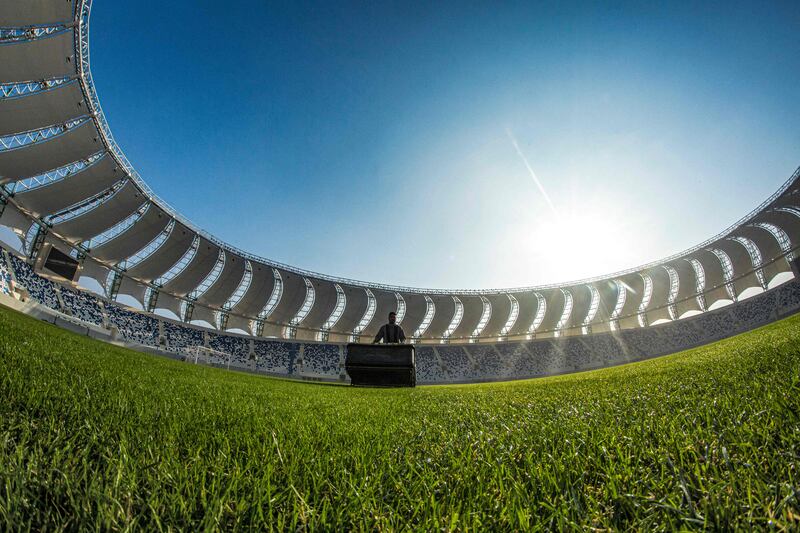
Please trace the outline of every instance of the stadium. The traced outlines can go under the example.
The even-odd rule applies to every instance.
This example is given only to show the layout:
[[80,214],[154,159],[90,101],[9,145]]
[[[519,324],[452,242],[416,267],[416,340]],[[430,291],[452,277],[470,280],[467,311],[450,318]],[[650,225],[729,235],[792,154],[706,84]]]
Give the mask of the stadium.
[[[499,289],[441,290],[372,283],[317,273],[246,252],[209,233],[158,197],[115,142],[91,76],[89,40],[91,0],[55,1],[4,2],[0,12],[0,223],[10,236],[0,255],[2,404],[0,418],[0,517],[9,529],[553,529],[796,528],[800,519],[797,473],[800,413],[800,167],[781,186],[727,229],[682,252],[618,272],[563,283]],[[415,383],[415,389],[348,388],[347,344],[372,341],[391,310],[415,349]]]

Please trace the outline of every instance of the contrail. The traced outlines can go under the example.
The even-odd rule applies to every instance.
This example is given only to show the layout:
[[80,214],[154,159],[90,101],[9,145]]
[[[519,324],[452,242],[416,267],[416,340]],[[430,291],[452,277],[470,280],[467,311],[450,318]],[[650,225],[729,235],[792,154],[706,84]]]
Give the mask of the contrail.
[[526,157],[521,150],[515,137],[510,128],[506,129],[507,134],[513,145],[517,153],[522,160],[528,172],[531,177],[555,216],[558,217],[558,213],[553,203]]

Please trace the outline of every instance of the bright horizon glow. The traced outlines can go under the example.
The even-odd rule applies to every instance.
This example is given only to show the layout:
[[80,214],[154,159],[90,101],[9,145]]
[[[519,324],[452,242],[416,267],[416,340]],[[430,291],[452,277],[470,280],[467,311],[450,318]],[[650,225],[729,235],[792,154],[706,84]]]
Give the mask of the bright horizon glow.
[[774,192],[800,164],[800,103],[795,92],[800,83],[799,5],[738,4],[724,9],[696,6],[530,4],[505,6],[464,4],[338,5],[315,6],[234,0],[220,10],[217,2],[179,0],[159,5],[157,16],[147,4],[99,2],[92,6],[92,74],[114,137],[153,191],[200,227],[234,246],[289,265],[334,276],[395,285],[436,288],[496,288],[542,285],[598,276],[655,261],[694,246],[728,227]]
[[522,151],[512,131],[507,128],[507,133],[517,154],[551,212],[539,216],[537,223],[530,228],[521,228],[521,233],[513,236],[513,240],[518,244],[518,256],[520,260],[545,266],[549,269],[558,270],[562,278],[560,282],[580,280],[629,268],[622,266],[636,257],[634,250],[647,238],[641,227],[626,221],[616,209],[612,198],[599,203],[597,198],[586,199],[580,197],[574,198],[566,210],[559,210],[551,199],[528,159]]

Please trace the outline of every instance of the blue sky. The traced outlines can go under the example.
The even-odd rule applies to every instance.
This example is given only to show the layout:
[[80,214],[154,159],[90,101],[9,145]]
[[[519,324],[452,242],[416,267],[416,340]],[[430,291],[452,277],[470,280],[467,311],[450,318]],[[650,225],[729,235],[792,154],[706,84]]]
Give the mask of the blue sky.
[[[92,14],[92,69],[99,96],[117,142],[156,193],[206,230],[239,247],[298,267],[357,279],[427,287],[508,287],[549,283],[606,273],[673,254],[723,230],[771,194],[800,165],[800,3],[776,3],[680,5],[561,3],[353,3],[310,4],[234,1],[94,2]],[[522,157],[542,184],[538,188]]]

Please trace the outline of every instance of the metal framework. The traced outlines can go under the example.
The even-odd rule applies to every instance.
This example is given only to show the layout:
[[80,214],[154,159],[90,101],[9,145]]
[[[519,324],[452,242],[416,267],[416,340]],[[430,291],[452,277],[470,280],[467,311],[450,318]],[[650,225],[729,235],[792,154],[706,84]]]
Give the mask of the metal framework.
[[649,324],[647,322],[646,311],[647,307],[649,306],[653,291],[653,284],[652,279],[648,274],[644,273],[641,276],[644,282],[643,296],[638,311],[638,320],[641,327],[645,327]]
[[199,248],[200,240],[198,236],[195,236],[190,246],[178,261],[165,273],[154,281],[153,280],[153,285],[161,287],[168,283],[184,271],[195,257]]
[[482,305],[482,312],[478,323],[470,336],[470,342],[476,342],[481,335],[491,317],[492,311],[491,302],[485,296],[481,295],[480,297]]
[[398,291],[395,295],[397,304],[396,315],[396,322],[399,326],[401,324],[405,316],[406,312],[406,305],[405,300],[401,294]]
[[57,137],[71,130],[84,124],[89,121],[89,117],[85,116],[70,120],[62,124],[58,124],[5,136],[0,136],[0,152],[15,150],[33,144],[43,142]]
[[455,308],[453,316],[450,323],[442,336],[441,343],[444,344],[448,343],[451,336],[461,323],[464,312],[463,302],[456,296],[452,296]]
[[122,277],[118,271],[114,270],[109,270],[104,286],[106,292],[106,296],[111,300],[115,300],[122,282]]
[[313,307],[315,299],[315,290],[311,281],[307,278],[303,278],[306,286],[306,294],[303,302],[300,308],[284,330],[284,338],[292,339],[296,337],[297,327],[308,315]]
[[506,339],[509,333],[515,324],[519,315],[519,303],[516,297],[510,294],[507,294],[511,307],[510,309],[509,316],[506,322],[500,332],[500,340]]
[[252,279],[252,266],[250,261],[245,261],[245,269],[242,275],[242,278],[233,294],[223,304],[221,310],[215,311],[215,318],[218,330],[226,331],[229,317],[229,312],[231,308],[238,304],[250,286]]
[[730,239],[739,243],[745,247],[749,256],[757,278],[763,289],[767,289],[767,283],[765,277],[761,268],[762,264],[762,257],[760,251],[752,240],[741,236],[735,236]]
[[130,215],[121,221],[105,231],[89,239],[82,242],[79,246],[89,252],[94,248],[101,246],[121,236],[145,215],[151,206],[151,202],[147,201]]
[[53,36],[70,31],[73,27],[75,23],[69,22],[64,23],[28,26],[11,28],[0,28],[0,45],[20,42],[33,41]]
[[41,224],[37,221],[34,221],[27,231],[23,243],[23,249],[30,259],[35,260],[47,234],[47,227]]
[[688,260],[692,267],[695,273],[696,285],[695,283],[696,299],[701,311],[706,312],[705,289],[706,280],[704,268],[698,259],[694,258]]
[[571,291],[562,288],[561,291],[564,297],[564,307],[560,318],[556,325],[554,333],[554,337],[560,337],[563,333],[564,328],[566,327],[570,319],[573,307],[573,296]]
[[43,80],[0,84],[0,101],[20,97],[36,94],[42,92],[65,85],[69,83],[77,82],[76,76],[64,76]]
[[591,324],[594,320],[599,308],[600,298],[599,292],[594,285],[588,285],[591,296],[590,305],[586,315],[583,321],[581,330],[583,335],[591,333]]
[[91,74],[89,47],[89,22],[92,0],[79,0],[78,14],[79,22],[76,43],[80,59],[78,67],[79,78],[90,105],[93,117],[106,145],[120,164],[145,194],[165,211],[191,229],[217,245],[244,258],[301,275],[342,284],[397,292],[439,294],[492,294],[522,292],[593,282],[636,272],[682,257],[707,246],[726,235],[751,218],[783,193],[800,175],[800,168],[774,193],[755,209],[730,226],[718,235],[691,248],[658,261],[606,275],[583,279],[564,284],[555,284],[490,290],[461,289],[453,290],[429,289],[372,283],[346,278],[331,276],[291,266],[249,253],[224,242],[198,227],[179,213],[166,202],[154,193],[136,171],[114,139],[98,99]]
[[800,208],[795,207],[791,206],[782,206],[771,209],[773,210],[771,211],[784,212],[788,213],[800,219]]
[[338,283],[334,285],[336,292],[336,302],[333,311],[327,320],[326,320],[318,334],[318,340],[323,341],[328,341],[329,333],[341,317],[345,309],[347,299],[343,289]]
[[192,321],[195,304],[194,300],[187,300],[183,299],[185,300],[181,300],[180,313],[181,320],[188,323]]
[[124,270],[135,267],[158,251],[171,234],[176,224],[174,220],[170,220],[166,227],[151,241],[138,251],[129,257],[117,264],[118,267]]
[[537,299],[537,308],[535,316],[528,330],[527,338],[529,339],[536,335],[538,329],[542,323],[544,319],[547,307],[546,301],[544,297],[541,293],[537,292],[536,291],[535,295]]
[[758,222],[751,225],[768,231],[775,239],[779,245],[788,263],[794,259],[791,242],[788,235],[784,230],[773,224],[764,222]]
[[127,179],[122,179],[113,184],[111,187],[85,200],[79,202],[57,213],[45,217],[44,222],[51,227],[77,218],[85,215],[114,197],[123,187],[127,183]]
[[737,297],[735,289],[733,285],[734,273],[733,265],[727,253],[723,250],[714,248],[710,250],[719,260],[723,271],[723,277],[725,281],[725,288],[731,300],[735,302],[737,301]]
[[252,266],[250,261],[245,261],[245,269],[239,284],[234,292],[222,306],[223,310],[229,310],[239,303],[249,288],[252,281]]
[[627,291],[625,285],[620,280],[616,279],[613,282],[617,289],[617,297],[615,306],[610,316],[610,321],[609,326],[612,331],[615,331],[619,329],[619,319],[626,303],[627,295]]
[[435,313],[435,304],[430,296],[424,295],[426,305],[426,309],[424,317],[422,321],[412,336],[412,342],[417,341],[427,330],[433,320]]
[[87,158],[32,177],[9,183],[5,185],[7,191],[12,194],[41,188],[61,181],[90,167],[102,159],[107,154],[103,151],[91,155]]
[[226,262],[226,255],[223,249],[219,249],[218,257],[212,269],[205,277],[201,283],[192,291],[187,296],[189,299],[196,300],[206,293],[211,286],[218,280],[220,275],[222,272]]
[[368,299],[367,306],[363,315],[354,329],[351,336],[351,342],[358,342],[360,339],[360,335],[372,320],[375,314],[377,306],[376,299],[374,295],[370,289],[364,289]]
[[256,318],[251,323],[251,329],[255,332],[257,336],[262,336],[265,321],[269,318],[281,300],[283,292],[283,281],[279,271],[273,267],[272,271],[274,280],[272,292],[268,300]]
[[674,267],[667,265],[662,266],[667,272],[669,279],[669,289],[667,303],[668,301],[668,312],[672,320],[677,320],[678,316],[677,311],[676,302],[680,287],[678,274]]
[[148,287],[145,293],[145,308],[148,312],[152,312],[156,309],[159,292],[158,290],[152,287]]
[[38,222],[34,221],[29,227],[25,234],[23,241],[23,249],[26,255],[31,256],[31,252],[33,248],[33,245],[37,235],[41,228],[41,226]]
[[280,301],[283,293],[283,281],[279,271],[273,268],[274,284],[273,290],[268,301],[258,316],[259,319],[267,319],[275,309]]

